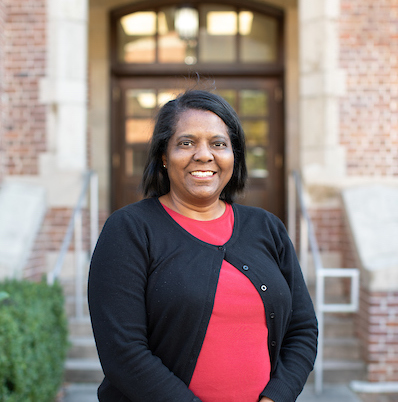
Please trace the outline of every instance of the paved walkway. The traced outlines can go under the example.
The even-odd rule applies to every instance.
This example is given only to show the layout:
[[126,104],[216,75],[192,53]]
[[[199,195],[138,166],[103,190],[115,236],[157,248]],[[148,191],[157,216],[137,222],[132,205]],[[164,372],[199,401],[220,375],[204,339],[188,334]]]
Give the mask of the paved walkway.
[[309,384],[305,386],[303,391],[298,398],[296,402],[361,402],[361,400],[355,393],[351,391],[347,385],[341,384],[324,385],[322,394],[317,396],[314,392],[313,385]]
[[61,401],[62,402],[98,402],[97,393],[98,384],[69,384],[65,389],[65,395]]
[[[303,392],[296,401],[299,402],[361,402],[361,399],[345,385],[338,384],[332,385],[325,385],[322,395],[315,395],[313,391],[313,386],[310,384],[305,387]],[[65,391],[65,395],[61,402],[99,402],[96,395],[97,385],[89,384],[70,384]]]

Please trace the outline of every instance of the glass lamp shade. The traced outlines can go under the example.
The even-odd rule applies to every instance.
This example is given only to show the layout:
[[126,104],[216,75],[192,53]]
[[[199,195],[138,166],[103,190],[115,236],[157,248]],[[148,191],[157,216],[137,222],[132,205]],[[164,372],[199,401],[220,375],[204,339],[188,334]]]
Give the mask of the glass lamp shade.
[[198,32],[199,21],[198,16],[198,12],[195,8],[189,7],[181,7],[176,10],[175,15],[175,29],[181,39],[188,40],[196,39]]

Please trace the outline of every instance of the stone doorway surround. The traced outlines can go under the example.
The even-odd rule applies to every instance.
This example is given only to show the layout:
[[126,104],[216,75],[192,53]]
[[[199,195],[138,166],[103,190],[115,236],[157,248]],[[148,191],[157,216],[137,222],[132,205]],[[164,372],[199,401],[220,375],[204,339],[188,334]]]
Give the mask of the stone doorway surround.
[[345,73],[339,66],[339,30],[338,19],[340,15],[340,0],[299,0],[299,27],[300,45],[299,50],[300,84],[300,155],[302,172],[306,181],[321,179],[340,178],[345,176],[345,150],[339,143],[339,98],[345,94]]
[[[47,191],[48,208],[57,207],[74,207],[80,188],[81,173],[89,166],[98,172],[100,188],[100,207],[106,215],[109,210],[110,176],[110,123],[110,89],[108,37],[109,33],[109,10],[128,4],[132,0],[47,0],[48,21],[47,72],[41,83],[40,99],[47,107],[47,150],[40,155],[40,167],[38,176],[5,177],[6,181],[27,181],[44,186]],[[340,9],[340,0],[268,0],[263,2],[283,8],[285,12],[286,66],[285,82],[286,172],[301,168],[307,184],[338,180],[345,176],[345,150],[339,145],[338,130],[339,115],[338,108],[339,97],[344,94],[345,75],[338,65],[338,20]],[[87,129],[91,139],[87,142]],[[88,106],[88,87],[90,92]]]
[[[88,165],[98,172],[100,181],[100,204],[102,209],[109,209],[110,178],[109,173],[109,123],[110,87],[108,47],[109,10],[127,4],[132,0],[48,0],[48,61],[47,73],[41,82],[41,102],[47,105],[47,151],[40,156],[40,177],[19,177],[19,179],[43,183],[50,195],[50,205],[71,205],[76,198],[78,186],[73,186]],[[339,122],[338,104],[339,98],[345,91],[345,75],[338,65],[338,20],[340,9],[340,0],[269,0],[264,2],[283,8],[286,14],[286,55],[286,71],[285,112],[287,172],[301,167],[307,182],[340,178],[345,175],[345,155],[338,138]],[[77,189],[66,195],[57,190],[61,181]],[[87,87],[90,87],[90,104],[87,108]],[[87,145],[87,126],[90,132],[91,142]],[[59,194],[66,198],[60,201]],[[90,154],[90,164],[86,161]]]
[[[110,131],[110,101],[109,51],[108,46],[109,24],[109,11],[115,8],[135,2],[130,0],[90,0],[89,17],[89,70],[90,106],[88,118],[91,138],[95,139],[92,143],[90,151],[92,167],[99,173],[100,191],[100,206],[104,209],[109,209],[110,175],[110,150],[109,145]],[[286,41],[285,45],[286,75],[285,79],[286,85],[285,99],[286,109],[285,113],[287,170],[297,167],[299,162],[297,148],[299,143],[298,136],[299,125],[298,120],[298,100],[299,96],[298,87],[299,80],[298,71],[298,17],[297,0],[268,0],[270,1],[258,1],[285,9],[285,35]]]
[[[339,43],[338,20],[340,13],[340,0],[268,0],[263,2],[283,8],[286,14],[286,46],[286,115],[285,113],[287,170],[301,168],[307,181],[317,181],[321,178],[337,179],[345,176],[345,151],[339,143],[339,97],[345,94],[345,73],[339,67]],[[88,46],[89,68],[90,73],[89,82],[91,97],[88,119],[91,135],[96,140],[91,144],[92,167],[98,171],[100,179],[100,204],[105,208],[109,208],[108,194],[110,190],[109,163],[109,100],[110,96],[108,40],[109,28],[108,14],[111,9],[132,3],[132,0],[91,0],[88,19],[89,31]]]

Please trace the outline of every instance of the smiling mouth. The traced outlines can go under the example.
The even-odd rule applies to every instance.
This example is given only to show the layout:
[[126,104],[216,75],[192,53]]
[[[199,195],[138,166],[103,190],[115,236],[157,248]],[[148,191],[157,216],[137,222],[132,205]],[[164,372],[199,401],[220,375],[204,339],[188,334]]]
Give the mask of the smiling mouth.
[[211,177],[216,174],[212,171],[194,171],[190,173],[190,174],[195,177]]

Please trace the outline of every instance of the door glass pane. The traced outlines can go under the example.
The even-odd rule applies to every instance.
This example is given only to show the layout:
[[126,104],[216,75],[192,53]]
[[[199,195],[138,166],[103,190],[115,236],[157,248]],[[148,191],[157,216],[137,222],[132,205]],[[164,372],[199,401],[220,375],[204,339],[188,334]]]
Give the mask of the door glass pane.
[[145,165],[147,154],[147,146],[142,146],[140,147],[130,148],[126,148],[125,155],[125,174],[128,176],[137,176],[137,175],[141,176],[143,173]]
[[246,120],[242,119],[242,124],[246,137],[247,155],[246,155],[248,171],[250,177],[257,177],[264,178],[268,176],[267,161],[267,148],[269,135],[268,122],[264,120]]
[[155,90],[145,89],[138,89],[140,90],[132,89],[128,89],[126,92],[126,116],[152,117],[154,115],[154,111],[157,105],[157,101],[156,94]]
[[199,39],[200,43],[199,50],[200,51],[199,58],[199,62],[233,62],[237,61],[236,36],[238,28],[238,17],[233,7],[212,5],[203,5],[200,9],[200,20]]
[[240,112],[241,116],[264,116],[268,115],[268,103],[267,92],[260,90],[241,90],[239,94],[240,99]]
[[127,176],[138,175],[142,175],[147,155],[148,145],[153,132],[154,122],[152,118],[127,118],[125,126],[125,142],[126,146],[125,157],[125,172]]
[[133,161],[133,149],[131,148],[127,148],[125,154],[125,172],[127,176],[132,176],[134,172]]
[[[124,63],[172,63],[192,65],[198,62],[205,63],[234,63],[238,61],[242,63],[271,63],[277,61],[278,51],[278,23],[277,19],[252,11],[246,10],[238,12],[235,7],[213,4],[200,4],[199,10],[193,7],[183,7],[169,6],[160,8],[158,12],[152,11],[142,11],[129,14],[120,18],[117,25],[117,38],[118,60]],[[238,56],[238,39],[240,43]]]
[[148,143],[151,138],[154,125],[153,120],[150,118],[145,119],[135,118],[130,118],[126,120],[125,131],[125,138],[127,144],[135,144]]
[[[193,29],[192,37],[185,34],[187,32],[181,24],[187,24],[194,25],[198,23],[197,20],[196,10],[189,8],[188,14],[178,14],[175,7],[162,8],[158,15],[158,27],[159,39],[158,46],[159,50],[158,59],[159,63],[184,63],[190,65],[195,64],[197,60],[196,47],[197,49],[197,30]],[[176,30],[176,23],[180,22],[180,30]],[[179,21],[175,19],[179,17]],[[189,10],[192,12],[189,15]]]
[[127,63],[153,63],[156,59],[156,13],[151,11],[146,11],[142,12],[138,12],[126,15],[119,20],[117,32],[118,56],[119,61]]
[[241,36],[241,48],[240,60],[243,62],[277,62],[277,21],[272,18],[255,12],[247,11],[243,11],[239,13],[239,28]]
[[218,94],[222,97],[236,110],[237,106],[237,92],[234,90],[224,89],[222,90],[217,90],[217,94]]
[[169,101],[174,99],[180,94],[184,92],[184,89],[180,88],[181,89],[175,88],[177,89],[159,89],[158,94],[158,106],[160,107],[162,106]]
[[138,176],[142,175],[147,157],[148,147],[154,128],[154,122],[153,118],[157,108],[175,97],[184,90],[176,88],[174,89],[159,89],[159,91],[152,89],[128,89],[125,93],[125,111],[126,115],[125,126],[125,174],[128,176]]

